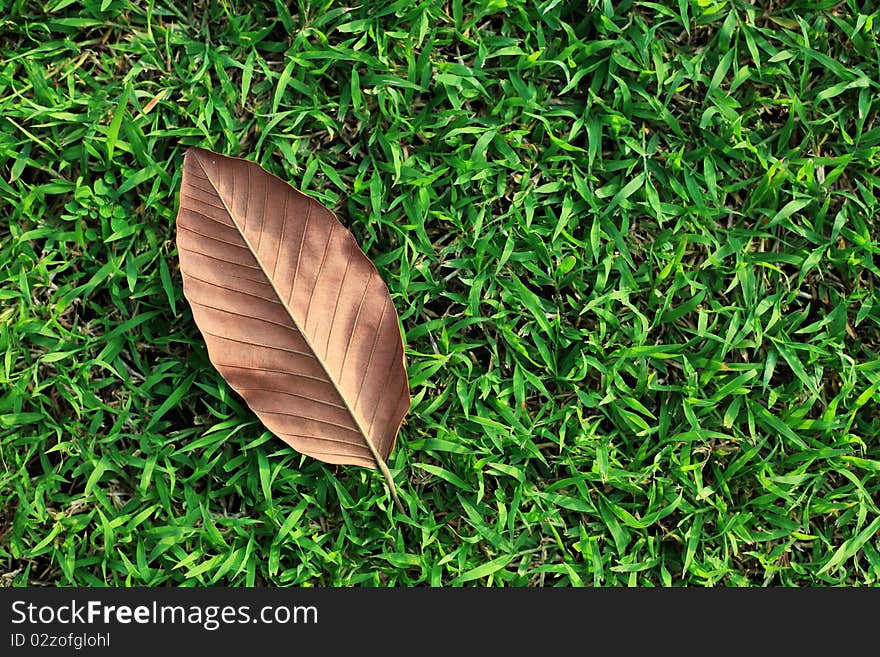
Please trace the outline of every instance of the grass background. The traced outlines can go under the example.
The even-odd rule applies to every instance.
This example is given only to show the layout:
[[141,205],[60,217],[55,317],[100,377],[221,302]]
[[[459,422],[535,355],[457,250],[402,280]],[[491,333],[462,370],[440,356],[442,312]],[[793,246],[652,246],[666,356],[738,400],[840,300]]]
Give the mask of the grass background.
[[[233,3],[108,0],[0,1],[0,581],[5,584],[154,585],[876,585],[880,579],[880,290],[880,230],[875,221],[880,162],[878,13],[855,0],[618,2],[410,0],[346,5],[325,1]],[[390,462],[408,513],[395,512],[379,474],[357,467],[334,467],[300,456],[266,431],[210,365],[180,288],[173,238],[182,153],[191,144],[249,157],[334,208],[387,279],[404,328],[414,403]]]

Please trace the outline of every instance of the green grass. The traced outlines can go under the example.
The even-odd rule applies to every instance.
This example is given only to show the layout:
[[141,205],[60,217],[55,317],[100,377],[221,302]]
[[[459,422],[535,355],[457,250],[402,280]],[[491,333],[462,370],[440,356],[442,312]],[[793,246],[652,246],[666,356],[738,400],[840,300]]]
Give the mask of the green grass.
[[[880,579],[880,228],[874,218],[880,208],[880,13],[862,14],[856,0],[769,2],[756,9],[744,2],[386,1],[350,6],[325,2],[197,3],[51,0],[45,4],[0,0],[0,573],[1,583],[85,585],[878,585]],[[413,403],[390,461],[407,514],[395,511],[379,474],[358,467],[333,467],[299,455],[268,433],[212,367],[183,296],[173,241],[182,152],[193,144],[252,159],[335,209],[386,278],[404,327]]]

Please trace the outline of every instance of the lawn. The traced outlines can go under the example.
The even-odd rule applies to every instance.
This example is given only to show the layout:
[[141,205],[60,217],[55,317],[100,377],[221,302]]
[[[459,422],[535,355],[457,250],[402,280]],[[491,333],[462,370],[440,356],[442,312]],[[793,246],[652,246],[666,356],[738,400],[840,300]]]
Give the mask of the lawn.
[[[865,14],[856,0],[631,2],[546,0],[324,2],[194,2],[109,0],[0,2],[0,585],[734,586],[879,585],[880,569],[880,227],[875,221],[880,165],[880,12]],[[389,462],[404,509],[395,509],[381,474],[361,467],[332,466],[301,455],[268,432],[214,369],[183,294],[174,241],[183,152],[192,145],[253,160],[335,210],[386,279],[404,331],[412,404]]]

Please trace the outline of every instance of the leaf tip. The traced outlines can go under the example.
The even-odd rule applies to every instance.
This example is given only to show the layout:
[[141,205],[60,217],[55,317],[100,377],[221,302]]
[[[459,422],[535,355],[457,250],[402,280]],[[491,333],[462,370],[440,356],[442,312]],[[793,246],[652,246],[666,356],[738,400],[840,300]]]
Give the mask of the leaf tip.
[[217,154],[200,147],[189,147],[184,154],[184,166],[198,162],[204,163],[207,160],[216,159]]

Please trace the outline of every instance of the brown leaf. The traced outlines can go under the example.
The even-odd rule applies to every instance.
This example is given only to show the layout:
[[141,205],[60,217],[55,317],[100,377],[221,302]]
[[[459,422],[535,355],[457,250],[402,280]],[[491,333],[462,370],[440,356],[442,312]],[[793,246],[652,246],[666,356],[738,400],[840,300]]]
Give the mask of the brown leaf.
[[234,390],[239,393],[267,428],[299,452],[330,463],[358,465],[381,469],[396,500],[393,480],[385,462],[393,449],[400,424],[409,409],[410,401],[402,339],[392,299],[376,269],[332,211],[251,162],[192,147],[185,155],[177,227],[177,242],[184,292],[208,349],[210,360]]

